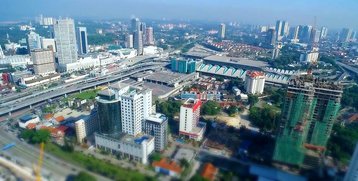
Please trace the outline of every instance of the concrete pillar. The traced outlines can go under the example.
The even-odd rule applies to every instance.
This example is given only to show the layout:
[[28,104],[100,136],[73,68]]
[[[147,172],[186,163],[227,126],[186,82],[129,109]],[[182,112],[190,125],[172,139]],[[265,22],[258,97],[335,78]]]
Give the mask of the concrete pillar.
[[30,105],[29,108],[32,109],[32,105]]
[[13,114],[10,112],[7,114],[10,116]]

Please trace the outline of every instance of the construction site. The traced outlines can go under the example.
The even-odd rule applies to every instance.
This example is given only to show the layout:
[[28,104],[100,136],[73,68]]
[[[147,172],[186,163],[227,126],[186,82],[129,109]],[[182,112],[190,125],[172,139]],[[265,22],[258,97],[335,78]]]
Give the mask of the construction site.
[[290,80],[288,85],[287,92],[284,102],[281,120],[279,124],[273,160],[279,163],[296,166],[305,169],[315,168],[319,166],[321,162],[321,157],[325,151],[327,142],[331,133],[332,127],[337,117],[338,112],[340,108],[340,101],[343,93],[341,85],[315,78],[310,74],[306,75],[298,76]]

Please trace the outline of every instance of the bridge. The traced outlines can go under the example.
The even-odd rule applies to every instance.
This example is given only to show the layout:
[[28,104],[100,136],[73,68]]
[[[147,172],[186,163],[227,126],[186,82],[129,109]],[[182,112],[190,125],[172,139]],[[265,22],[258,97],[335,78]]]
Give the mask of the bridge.
[[27,107],[31,107],[36,104],[58,97],[76,92],[80,92],[80,91],[92,88],[96,88],[96,86],[107,84],[121,80],[130,76],[136,73],[151,70],[155,70],[167,65],[162,63],[154,62],[148,62],[150,63],[145,63],[133,66],[133,67],[120,71],[110,75],[104,76],[94,80],[89,81],[85,80],[76,84],[65,85],[48,90],[50,91],[41,92],[20,98],[13,101],[7,102],[1,105],[0,110],[0,116],[3,116],[7,114],[11,115],[11,111],[12,112],[23,109]]

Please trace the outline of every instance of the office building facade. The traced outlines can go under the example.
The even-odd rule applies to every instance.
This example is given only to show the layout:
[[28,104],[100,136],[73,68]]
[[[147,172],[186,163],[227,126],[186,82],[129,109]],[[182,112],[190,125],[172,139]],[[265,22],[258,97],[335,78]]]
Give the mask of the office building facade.
[[108,89],[102,91],[98,93],[98,97],[96,99],[98,108],[98,111],[99,133],[107,135],[114,134],[121,132],[122,132],[121,113],[121,104],[120,99],[116,98],[115,93],[113,90]]
[[76,37],[77,39],[78,53],[81,54],[87,54],[89,50],[88,49],[87,31],[86,27],[77,27],[77,33]]
[[56,44],[54,39],[50,38],[45,38],[41,37],[41,45],[42,49],[48,49],[54,51],[52,52],[56,52]]
[[133,48],[133,34],[127,34],[126,37],[126,47],[129,48]]
[[154,137],[155,141],[154,140],[155,147],[155,151],[159,151],[157,152],[163,151],[166,147],[168,143],[168,120],[166,116],[158,113],[159,114],[153,114],[145,118],[144,133],[145,133]]
[[341,85],[331,82],[329,82],[315,78],[310,74],[307,75],[297,76],[291,79],[289,82],[285,99],[282,111],[281,120],[278,126],[278,132],[273,159],[278,162],[293,165],[302,166],[306,157],[311,158],[313,153],[317,153],[317,158],[325,151],[327,142],[331,133],[332,128],[340,108],[340,103],[343,91]]
[[78,143],[84,143],[84,142],[87,137],[88,136],[92,135],[94,132],[98,131],[99,125],[98,127],[98,123],[97,110],[94,110],[90,115],[75,122],[75,128],[77,140]]
[[34,70],[35,74],[40,75],[45,75],[53,73],[56,73],[55,68],[55,60],[53,51],[51,50],[36,49],[31,51],[31,59],[33,62]]
[[57,54],[59,66],[60,71],[67,71],[67,69],[66,64],[73,63],[77,61],[78,56],[77,52],[76,37],[75,28],[75,24],[73,19],[65,18],[67,19],[60,19],[55,21],[54,27],[55,39],[57,47]]

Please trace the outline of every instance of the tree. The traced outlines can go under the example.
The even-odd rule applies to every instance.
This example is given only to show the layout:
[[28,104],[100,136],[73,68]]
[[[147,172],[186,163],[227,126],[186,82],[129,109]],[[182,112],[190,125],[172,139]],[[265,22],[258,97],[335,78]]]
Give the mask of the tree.
[[259,101],[258,96],[250,94],[248,96],[248,102],[250,105],[251,106],[255,105],[258,101]]
[[276,127],[276,122],[279,118],[279,112],[275,110],[275,107],[267,105],[262,108],[256,107],[251,107],[250,110],[249,114],[249,118],[253,125],[257,126],[260,130],[267,131],[273,131]]
[[190,164],[186,159],[183,158],[179,160],[179,163],[181,167],[187,168],[191,165]]
[[238,111],[238,108],[235,106],[231,106],[225,111],[231,116],[235,115]]
[[91,175],[86,172],[81,171],[80,173],[73,178],[73,181],[96,181],[96,178],[95,177]]
[[150,160],[153,162],[154,161],[159,161],[163,158],[162,157],[159,153],[154,152],[156,153],[154,153],[150,156]]
[[209,180],[205,178],[198,174],[196,174],[189,180],[192,181],[207,181]]
[[220,106],[217,102],[213,101],[208,101],[203,105],[201,110],[202,114],[207,115],[217,115],[221,110]]
[[49,131],[44,129],[42,129],[37,131],[31,130],[25,130],[21,133],[21,137],[26,140],[33,144],[41,143],[43,142],[45,143],[49,140],[51,135]]

